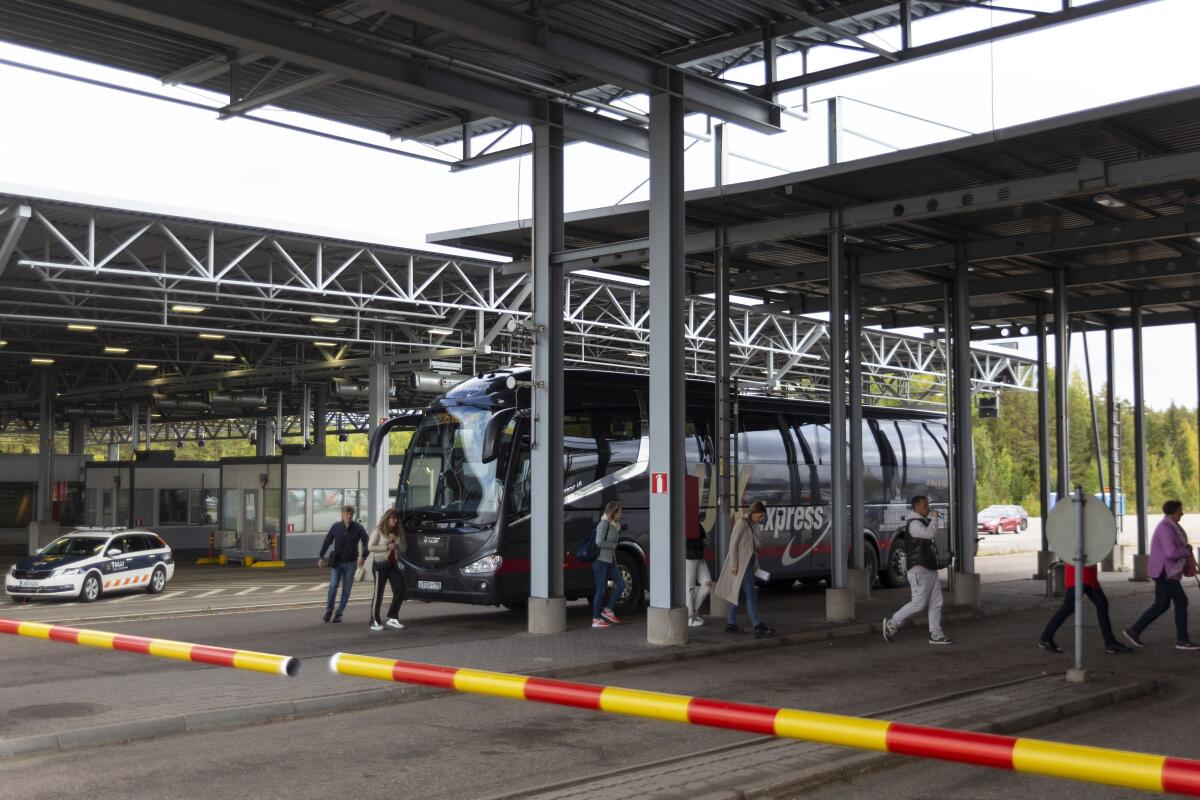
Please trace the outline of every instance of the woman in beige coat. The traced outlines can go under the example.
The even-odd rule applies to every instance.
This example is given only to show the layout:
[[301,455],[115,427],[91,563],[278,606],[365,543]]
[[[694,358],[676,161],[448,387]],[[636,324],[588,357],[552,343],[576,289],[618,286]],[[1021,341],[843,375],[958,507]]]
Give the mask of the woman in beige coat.
[[757,610],[757,592],[754,575],[757,564],[756,554],[759,547],[758,527],[765,518],[766,507],[762,501],[755,501],[737,522],[732,532],[727,554],[716,586],[713,593],[730,604],[725,631],[732,634],[740,634],[745,632],[737,623],[739,590],[745,593],[747,610],[754,628],[755,638],[771,637],[777,632],[762,622]]

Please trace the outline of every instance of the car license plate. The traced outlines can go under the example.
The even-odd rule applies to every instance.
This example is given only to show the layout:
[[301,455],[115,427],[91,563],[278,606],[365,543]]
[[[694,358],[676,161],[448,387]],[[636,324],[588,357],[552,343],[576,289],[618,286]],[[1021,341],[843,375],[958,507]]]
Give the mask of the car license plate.
[[34,589],[38,587],[38,583],[35,581],[19,580],[21,581],[17,581],[17,587],[21,589]]
[[418,589],[423,590],[440,591],[442,587],[442,583],[440,581],[418,580]]

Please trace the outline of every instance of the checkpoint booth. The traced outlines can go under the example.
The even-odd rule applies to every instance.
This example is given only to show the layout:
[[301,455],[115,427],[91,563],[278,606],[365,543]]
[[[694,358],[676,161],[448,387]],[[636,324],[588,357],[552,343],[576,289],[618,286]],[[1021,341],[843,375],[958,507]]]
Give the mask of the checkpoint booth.
[[[322,541],[332,525],[341,519],[341,509],[349,504],[356,508],[356,520],[364,522],[369,504],[367,458],[283,454],[276,456],[223,459],[220,465],[220,504],[218,546],[228,560],[240,560],[250,555],[256,560],[316,560]],[[392,475],[396,475],[402,456],[391,456]],[[389,500],[394,496],[394,489],[389,491]]]
[[199,552],[208,550],[210,537],[218,526],[220,467],[215,461],[175,461],[173,450],[142,452],[132,461],[108,462],[90,462],[86,465],[83,522],[87,525],[106,527],[118,526],[141,527],[155,531],[177,552]]

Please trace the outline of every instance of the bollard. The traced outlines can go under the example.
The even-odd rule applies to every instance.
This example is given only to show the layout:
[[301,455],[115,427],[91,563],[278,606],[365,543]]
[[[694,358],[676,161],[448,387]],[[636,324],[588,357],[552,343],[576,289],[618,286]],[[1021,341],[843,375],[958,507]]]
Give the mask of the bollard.
[[1049,564],[1046,570],[1046,597],[1063,597],[1065,594],[1065,562],[1059,560],[1055,560]]
[[215,539],[215,531],[210,531],[209,542],[208,554],[208,558],[211,559],[214,557]]
[[277,534],[272,533],[270,537],[270,561],[277,561],[276,548],[276,540]]
[[298,674],[300,663],[297,658],[252,651],[239,650],[160,639],[142,637],[40,623],[0,619],[0,633],[82,645],[105,649],[118,650],[186,661],[294,677]]
[[1150,791],[1170,792],[1200,797],[1200,761],[1000,735],[962,731],[835,714],[753,705],[655,692],[589,684],[340,653],[333,654],[328,665],[334,673],[380,680],[416,684],[508,699],[540,702],[671,722],[686,723],[874,751],[887,752]]

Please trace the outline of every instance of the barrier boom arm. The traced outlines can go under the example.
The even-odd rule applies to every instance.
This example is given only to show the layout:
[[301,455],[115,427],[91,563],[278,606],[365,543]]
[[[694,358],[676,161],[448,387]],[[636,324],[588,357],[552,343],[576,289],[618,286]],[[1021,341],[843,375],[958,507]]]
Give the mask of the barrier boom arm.
[[450,689],[459,692],[555,704],[659,720],[715,727],[853,748],[922,757],[1115,786],[1200,797],[1200,761],[1030,739],[907,724],[850,716],[736,703],[655,692],[595,685],[338,653],[330,658],[330,670],[346,675]]
[[0,619],[0,633],[135,653],[233,668],[289,676],[298,674],[300,662],[297,658],[272,654],[106,632],[39,623]]

